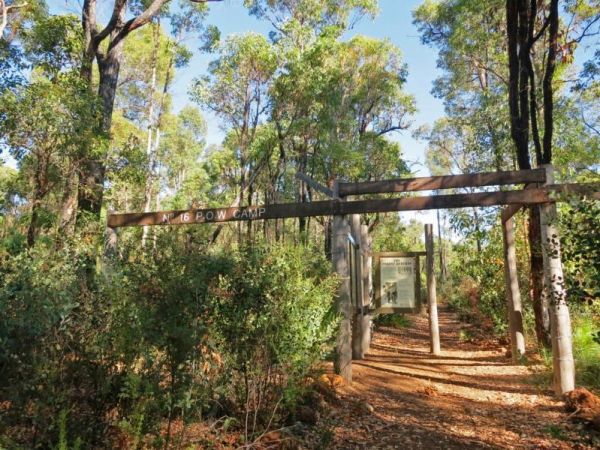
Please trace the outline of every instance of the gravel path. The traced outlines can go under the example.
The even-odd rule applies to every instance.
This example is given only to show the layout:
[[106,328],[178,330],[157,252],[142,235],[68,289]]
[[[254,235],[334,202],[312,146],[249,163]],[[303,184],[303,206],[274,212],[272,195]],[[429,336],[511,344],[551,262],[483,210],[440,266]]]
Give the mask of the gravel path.
[[468,333],[468,326],[459,322],[454,314],[445,308],[440,308],[440,323],[442,355],[434,358],[429,352],[427,316],[410,316],[411,326],[405,329],[382,328],[376,331],[370,352],[365,360],[353,362],[353,382],[351,386],[338,387],[340,402],[324,419],[331,438],[324,447],[346,449],[581,449],[596,448],[580,435],[580,429],[568,423],[562,406],[540,382],[539,365],[514,365],[506,355],[507,349],[491,338],[464,340],[458,338]]

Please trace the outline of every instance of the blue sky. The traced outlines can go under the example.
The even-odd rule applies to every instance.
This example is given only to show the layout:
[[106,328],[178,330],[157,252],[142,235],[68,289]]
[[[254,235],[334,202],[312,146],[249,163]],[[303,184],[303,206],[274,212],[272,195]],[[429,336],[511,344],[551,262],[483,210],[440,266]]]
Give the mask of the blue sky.
[[[380,14],[373,19],[365,17],[346,34],[346,39],[358,34],[381,38],[388,38],[402,51],[409,73],[405,90],[415,96],[418,110],[412,120],[414,127],[433,122],[443,114],[442,102],[430,95],[431,84],[438,73],[436,66],[437,51],[420,44],[417,31],[412,23],[412,10],[423,0],[380,0]],[[248,14],[248,10],[243,5],[243,0],[225,0],[221,2],[211,3],[206,23],[218,26],[223,38],[231,33],[258,32],[267,35],[272,28],[267,21],[260,21]],[[179,70],[172,89],[175,110],[179,109],[189,102],[187,93],[193,78],[206,73],[208,64],[215,56],[196,51],[199,46],[198,40],[191,40],[186,43],[196,53],[188,67]],[[423,166],[425,145],[411,137],[411,129],[393,134],[390,138],[400,142],[405,156],[415,174],[427,175],[429,171]],[[54,13],[70,12],[80,15],[81,3],[77,0],[49,0],[50,10]],[[218,119],[205,110],[204,114],[208,123],[207,143],[217,144],[222,141],[223,136]],[[113,3],[99,0],[99,12],[100,18]]]
[[[358,34],[381,38],[388,38],[401,49],[409,71],[406,90],[415,96],[418,110],[412,121],[415,127],[427,123],[432,123],[444,113],[441,101],[431,96],[431,84],[438,73],[436,67],[437,52],[421,44],[419,40],[417,31],[412,23],[411,11],[423,0],[380,0],[380,13],[375,19],[365,18],[345,35],[349,38]],[[231,33],[241,33],[251,31],[268,34],[271,29],[267,21],[260,21],[248,14],[247,9],[243,7],[243,0],[226,0],[222,2],[211,4],[207,23],[217,25],[221,31],[223,37]],[[188,67],[180,71],[173,90],[175,108],[179,107],[187,102],[187,91],[193,78],[205,72],[212,55],[200,54],[195,56]],[[411,129],[394,134],[391,138],[400,142],[406,159],[410,162],[415,173],[422,175],[429,174],[423,165],[425,145],[411,137]],[[209,127],[208,143],[220,143],[223,136],[216,118],[205,112]]]
[[[418,33],[412,22],[412,10],[423,0],[380,0],[380,14],[373,19],[365,17],[346,34],[346,39],[358,34],[379,38],[389,38],[402,52],[405,61],[408,65],[408,77],[405,89],[415,97],[418,110],[412,120],[413,126],[417,127],[424,124],[430,124],[443,115],[443,106],[441,101],[433,97],[430,92],[433,80],[439,75],[436,65],[437,54],[435,50],[421,44]],[[243,7],[243,0],[226,0],[220,3],[211,4],[207,23],[217,25],[221,31],[223,37],[231,33],[241,33],[250,31],[259,32],[267,35],[271,29],[267,22],[258,20],[248,14],[247,9]],[[401,143],[404,156],[414,173],[421,176],[430,174],[424,164],[425,144],[412,138],[412,130],[405,130],[388,137]],[[187,92],[192,78],[205,72],[212,55],[195,55],[188,68],[181,71],[177,77],[173,91],[175,108],[179,107],[187,102]],[[219,121],[209,113],[205,113],[209,130],[207,143],[220,143],[223,135],[219,127]],[[403,220],[407,221],[414,218],[422,222],[437,223],[435,211],[399,213]]]

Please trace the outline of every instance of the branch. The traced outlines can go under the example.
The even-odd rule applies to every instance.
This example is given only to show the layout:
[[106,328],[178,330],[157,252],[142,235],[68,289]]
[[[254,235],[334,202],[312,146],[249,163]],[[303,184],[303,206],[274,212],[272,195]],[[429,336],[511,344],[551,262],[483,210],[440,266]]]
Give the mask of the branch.
[[581,117],[584,124],[587,127],[592,131],[599,135],[600,137],[600,130],[599,130],[592,125],[591,123],[587,122],[583,109],[581,112]]
[[108,23],[103,30],[98,33],[93,29],[91,30],[94,35],[94,42],[97,47],[103,39],[109,36],[119,23],[119,18],[121,14],[121,10],[125,7],[127,0],[116,0],[114,6],[111,18]]
[[594,19],[589,22],[582,31],[579,37],[573,39],[567,44],[579,43],[586,37],[598,35],[599,33],[600,32],[590,33],[592,34],[587,34],[588,30],[597,22],[600,20],[600,15],[597,15]]
[[18,5],[9,5],[5,7],[6,14],[9,10],[13,9],[17,9],[22,8],[28,5],[28,4],[26,1],[25,3]]
[[388,127],[376,133],[378,137],[386,134],[393,131],[400,131],[405,130],[409,127],[404,125],[399,124],[397,125]]
[[[130,33],[135,30],[150,22],[168,0],[153,0],[149,7],[139,15],[127,21],[112,41],[110,45],[110,49],[114,47]],[[189,0],[193,3],[204,3],[220,1],[223,0]],[[117,0],[122,1],[124,0]]]

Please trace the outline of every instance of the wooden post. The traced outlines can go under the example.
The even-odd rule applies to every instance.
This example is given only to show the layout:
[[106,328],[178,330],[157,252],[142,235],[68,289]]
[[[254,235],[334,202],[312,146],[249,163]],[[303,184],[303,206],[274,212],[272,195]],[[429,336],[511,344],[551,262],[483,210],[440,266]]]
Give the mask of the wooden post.
[[425,314],[427,311],[427,307],[425,299],[421,292],[421,260],[419,255],[415,255],[415,277],[416,281],[415,285],[416,293],[418,296],[419,304],[418,306],[420,314]]
[[437,306],[436,285],[434,270],[434,249],[433,226],[432,224],[425,224],[426,257],[427,291],[429,311],[430,341],[430,345],[431,353],[435,355],[440,355],[441,351],[440,346],[440,341]]
[[519,288],[515,245],[514,220],[512,217],[508,217],[502,221],[504,249],[506,295],[508,311],[509,328],[511,345],[512,359],[516,364],[525,353],[525,343],[523,327],[521,297]]
[[363,264],[363,252],[364,246],[362,238],[362,229],[360,221],[360,215],[355,214],[351,216],[351,233],[358,247],[353,248],[355,257],[354,259],[355,263],[353,275],[355,288],[355,298],[353,320],[352,351],[354,360],[363,360],[366,351],[365,345],[365,335],[369,331],[365,329],[364,298],[365,292],[364,287]]
[[[557,223],[557,211],[555,202],[540,205],[540,216],[543,262],[544,266],[544,293],[549,301],[554,380],[554,389],[556,394],[561,396],[575,388],[575,371],[572,347],[572,335],[570,317],[566,296],[565,284],[562,267],[560,238]],[[554,177],[552,165],[545,165],[546,173],[546,184],[552,184]]]
[[334,363],[334,368],[335,372],[343,377],[347,382],[351,382],[352,378],[352,367],[351,363],[352,357],[352,315],[351,292],[349,264],[349,254],[348,235],[350,228],[344,216],[337,215],[333,217],[332,240],[332,256],[333,268],[340,278],[340,284],[338,290],[336,301],[337,311],[341,317],[337,339]]
[[[118,251],[117,247],[118,245],[118,240],[117,229],[109,226],[108,225],[105,229],[104,241],[105,239],[104,252],[105,256],[116,256]],[[108,213],[109,215],[113,213],[113,211],[109,209]]]
[[361,225],[361,245],[362,267],[363,310],[361,331],[362,343],[362,350],[363,356],[369,351],[371,342],[372,320],[372,315],[370,311],[372,284],[372,263],[371,240],[368,229],[368,225]]

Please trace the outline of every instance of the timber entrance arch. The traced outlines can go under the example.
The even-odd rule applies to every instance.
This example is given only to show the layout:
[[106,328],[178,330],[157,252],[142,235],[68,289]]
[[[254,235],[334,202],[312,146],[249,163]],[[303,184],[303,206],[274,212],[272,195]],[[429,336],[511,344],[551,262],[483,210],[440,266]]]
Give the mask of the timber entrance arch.
[[[109,214],[107,220],[110,245],[116,245],[116,229],[122,227],[145,226],[167,226],[321,216],[333,216],[332,239],[332,255],[333,269],[341,279],[336,301],[341,320],[337,340],[334,365],[336,372],[349,381],[352,377],[352,358],[361,359],[369,345],[370,311],[366,303],[369,294],[364,282],[366,271],[364,264],[357,264],[351,269],[351,258],[358,260],[358,255],[368,255],[362,242],[366,242],[366,226],[360,224],[360,214],[474,207],[502,206],[507,306],[513,358],[519,358],[525,351],[521,310],[521,303],[517,275],[513,215],[523,207],[540,207],[545,284],[550,302],[554,381],[555,390],[559,395],[574,389],[574,372],[569,315],[563,279],[559,234],[556,225],[556,202],[573,195],[600,199],[600,183],[566,184],[554,184],[552,165],[541,169],[427,177],[353,183],[335,182],[332,190],[301,174],[296,177],[330,198],[324,201],[241,207],[180,210],[139,213]],[[431,352],[435,355],[441,352],[438,332],[434,268],[433,234],[431,225],[425,225],[427,255],[427,293],[431,339]],[[464,194],[449,194],[361,200],[347,200],[362,195],[403,193],[462,188],[478,188],[496,186],[496,190]],[[512,185],[525,185],[520,189],[506,189]]]

